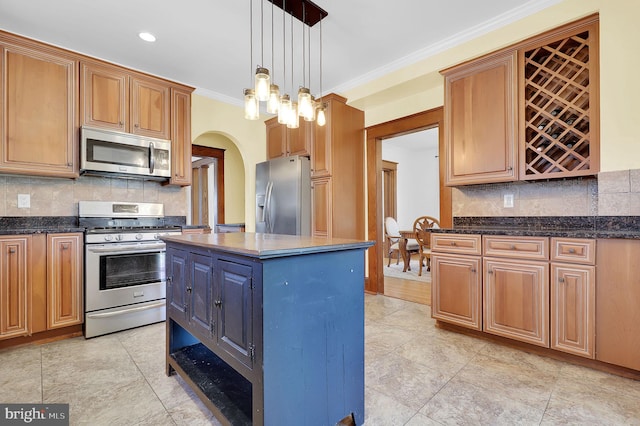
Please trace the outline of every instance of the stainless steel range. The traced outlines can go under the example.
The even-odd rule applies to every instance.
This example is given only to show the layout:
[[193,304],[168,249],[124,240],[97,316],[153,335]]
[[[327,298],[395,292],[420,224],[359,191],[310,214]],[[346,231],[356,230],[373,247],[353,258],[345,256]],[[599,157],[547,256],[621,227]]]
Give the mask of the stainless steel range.
[[85,337],[89,338],[109,333],[165,320],[165,243],[158,239],[162,235],[180,235],[181,227],[177,225],[166,225],[164,217],[164,205],[155,203],[79,201],[79,225],[86,228],[85,239]]

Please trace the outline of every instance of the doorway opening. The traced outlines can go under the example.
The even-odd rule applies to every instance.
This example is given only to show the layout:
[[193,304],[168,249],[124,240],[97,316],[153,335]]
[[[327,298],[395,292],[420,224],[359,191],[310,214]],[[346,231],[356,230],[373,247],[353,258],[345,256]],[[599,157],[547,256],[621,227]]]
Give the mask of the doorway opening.
[[191,199],[191,225],[197,225],[208,226],[215,231],[215,225],[221,223],[225,223],[224,200],[224,154],[225,150],[216,148],[196,145],[192,145],[192,172]]
[[[368,263],[368,276],[365,286],[365,291],[372,293],[385,293],[383,266],[384,249],[383,245],[384,233],[383,222],[384,218],[383,213],[384,200],[383,195],[383,170],[382,141],[416,132],[435,128],[439,129],[438,134],[438,141],[439,187],[438,191],[439,205],[439,215],[441,227],[450,227],[452,223],[451,202],[451,188],[444,186],[444,136],[443,107],[433,109],[373,126],[367,128],[367,145],[368,217],[368,239],[377,242],[367,251]],[[417,198],[421,196],[419,192],[419,185],[416,184]]]

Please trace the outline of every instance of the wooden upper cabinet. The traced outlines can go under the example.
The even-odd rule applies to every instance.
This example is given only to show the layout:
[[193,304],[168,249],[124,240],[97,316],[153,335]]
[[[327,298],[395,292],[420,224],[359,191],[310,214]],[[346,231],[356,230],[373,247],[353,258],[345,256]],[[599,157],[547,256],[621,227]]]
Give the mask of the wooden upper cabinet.
[[94,127],[107,128],[124,132],[128,131],[129,101],[129,77],[125,71],[115,67],[82,62],[81,67],[81,74],[82,78],[80,89],[82,120],[83,125]]
[[82,63],[81,98],[82,123],[87,126],[104,128],[163,139],[170,139],[170,85],[165,81],[148,76],[137,74],[122,68],[104,63],[86,61]]
[[526,180],[589,175],[599,172],[599,88],[598,21],[596,15],[542,35],[520,49],[518,58],[519,64],[520,128],[520,179]]
[[191,90],[187,90],[175,88],[171,88],[171,109],[172,115],[171,120],[172,160],[172,172],[170,180],[170,184],[185,186],[191,185],[192,179],[192,175],[191,160],[192,156],[191,125]]
[[131,78],[131,133],[163,139],[170,139],[170,90],[167,83],[150,77],[135,76]]
[[310,156],[311,144],[315,122],[307,122],[301,119],[299,127],[294,129],[289,128],[285,125],[278,123],[277,116],[265,121],[267,136],[267,159],[271,159],[294,155],[305,156]]
[[492,55],[443,71],[445,78],[445,145],[447,158],[445,184],[450,185],[458,185],[510,181],[516,180],[516,95],[516,53],[511,51]]
[[0,60],[2,81],[0,91],[2,95],[2,117],[0,145],[1,150],[0,165],[0,172],[73,178],[78,176],[77,96],[78,62],[74,56],[53,48],[38,48],[36,43],[21,45],[6,42],[0,36],[0,48],[3,54]]

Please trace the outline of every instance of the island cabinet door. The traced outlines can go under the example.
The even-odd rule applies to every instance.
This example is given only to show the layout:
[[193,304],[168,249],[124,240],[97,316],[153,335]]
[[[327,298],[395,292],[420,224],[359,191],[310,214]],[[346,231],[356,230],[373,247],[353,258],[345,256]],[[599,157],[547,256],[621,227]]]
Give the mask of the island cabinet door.
[[431,257],[431,267],[433,287],[432,292],[432,317],[442,321],[478,330],[482,329],[482,307],[481,258],[476,256],[467,256],[445,255],[433,253]]
[[549,264],[545,262],[505,261],[498,259],[484,258],[484,331],[490,333],[549,348]]
[[167,285],[166,294],[167,317],[171,317],[175,320],[187,322],[187,284],[188,277],[187,270],[188,252],[171,247],[167,249],[166,276],[166,281]]
[[213,259],[209,256],[196,253],[190,253],[189,264],[189,280],[186,289],[188,304],[188,314],[191,331],[200,339],[205,342],[215,338],[215,323],[213,299]]
[[214,296],[214,305],[217,309],[218,346],[228,354],[236,361],[252,370],[255,355],[254,330],[254,289],[255,281],[253,275],[253,265],[245,264],[230,260],[220,259],[216,265],[216,288]]

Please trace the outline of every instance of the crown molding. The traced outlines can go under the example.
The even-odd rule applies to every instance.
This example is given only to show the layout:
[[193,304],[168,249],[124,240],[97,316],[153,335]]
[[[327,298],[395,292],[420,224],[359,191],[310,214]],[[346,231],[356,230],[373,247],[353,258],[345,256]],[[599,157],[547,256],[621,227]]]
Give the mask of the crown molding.
[[512,10],[497,16],[490,20],[465,30],[431,45],[414,52],[399,59],[369,72],[329,90],[329,92],[338,93],[343,93],[350,90],[379,78],[385,75],[411,65],[486,34],[531,15],[559,3],[563,0],[530,0],[530,1]]

